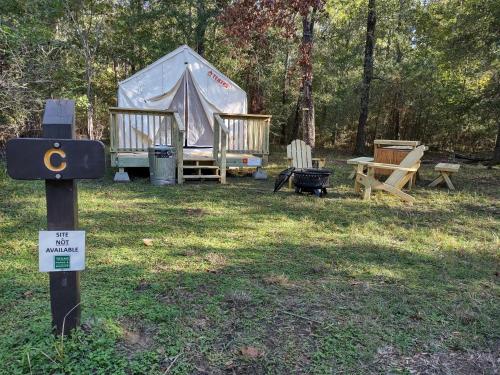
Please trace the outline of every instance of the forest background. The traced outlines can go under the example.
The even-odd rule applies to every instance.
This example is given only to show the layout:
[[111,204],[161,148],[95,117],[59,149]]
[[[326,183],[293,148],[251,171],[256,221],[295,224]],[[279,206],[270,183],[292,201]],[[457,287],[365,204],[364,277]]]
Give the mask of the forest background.
[[295,137],[301,137],[315,147],[337,147],[360,153],[366,152],[376,138],[419,140],[436,150],[473,153],[494,151],[495,160],[500,160],[500,2],[493,0],[236,0],[112,0],[1,0],[0,5],[0,148],[10,137],[38,135],[44,100],[48,98],[71,98],[76,100],[78,111],[78,133],[83,137],[106,140],[108,136],[108,107],[116,105],[116,92],[118,83],[181,45],[188,44],[248,92],[250,112],[273,114],[271,137],[272,144],[285,144]]

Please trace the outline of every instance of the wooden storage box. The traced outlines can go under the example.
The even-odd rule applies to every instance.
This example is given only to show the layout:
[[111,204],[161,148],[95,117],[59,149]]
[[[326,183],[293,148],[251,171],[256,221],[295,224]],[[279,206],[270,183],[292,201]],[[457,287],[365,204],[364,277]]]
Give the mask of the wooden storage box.
[[[374,140],[374,162],[379,163],[392,164],[399,165],[409,152],[410,152],[415,148],[420,145],[420,141],[412,141],[390,140]],[[394,171],[386,169],[376,169],[375,172],[376,176],[387,176],[389,175]]]

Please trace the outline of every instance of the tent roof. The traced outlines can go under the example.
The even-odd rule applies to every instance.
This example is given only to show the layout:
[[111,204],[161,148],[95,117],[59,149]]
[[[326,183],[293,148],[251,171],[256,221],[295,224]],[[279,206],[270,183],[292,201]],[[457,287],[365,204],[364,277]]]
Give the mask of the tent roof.
[[243,91],[238,85],[223,73],[218,70],[218,69],[188,46],[186,45],[182,45],[173,51],[162,57],[156,61],[137,72],[131,76],[123,80],[118,83],[119,86],[137,77],[142,75],[151,69],[167,61],[173,57],[181,53],[188,53],[192,55],[196,59],[208,66],[212,69],[216,71],[237,88]]

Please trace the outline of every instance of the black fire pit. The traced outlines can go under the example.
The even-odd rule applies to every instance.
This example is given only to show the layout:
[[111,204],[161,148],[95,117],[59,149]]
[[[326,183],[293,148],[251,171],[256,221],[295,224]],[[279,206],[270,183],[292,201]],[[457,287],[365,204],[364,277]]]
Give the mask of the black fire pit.
[[332,172],[330,170],[322,169],[296,169],[293,174],[293,182],[295,186],[295,192],[297,193],[308,192],[314,194],[319,197],[327,194],[327,188],[329,184],[329,178]]
[[327,194],[327,188],[329,184],[329,178],[332,172],[326,169],[300,169],[290,168],[281,172],[276,181],[274,191],[275,192],[281,189],[292,175],[296,193],[308,192],[314,194],[319,197],[323,196]]

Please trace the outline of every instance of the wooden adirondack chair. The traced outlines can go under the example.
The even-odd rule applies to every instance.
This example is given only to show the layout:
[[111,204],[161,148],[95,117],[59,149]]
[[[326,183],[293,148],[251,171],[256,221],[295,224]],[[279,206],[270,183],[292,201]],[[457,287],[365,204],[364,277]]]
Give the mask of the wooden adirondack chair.
[[[311,147],[301,140],[296,139],[291,142],[287,147],[287,153],[288,167],[294,167],[300,169],[306,169],[315,167],[315,163],[317,166],[317,168],[324,168],[326,161],[324,158],[312,158]],[[289,186],[291,189],[292,183],[292,179],[289,179]]]
[[[367,169],[366,175],[361,167],[357,170],[355,188],[356,192],[360,192],[361,185],[364,188],[363,199],[367,200],[370,199],[372,190],[383,190],[397,196],[408,203],[412,204],[416,199],[401,190],[407,183],[410,190],[411,189],[412,181],[420,166],[420,162],[427,147],[422,145],[417,147],[413,150],[403,159],[399,165],[379,163],[369,163],[365,165]],[[385,169],[393,171],[384,183],[375,178],[375,169]]]

